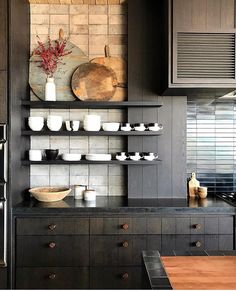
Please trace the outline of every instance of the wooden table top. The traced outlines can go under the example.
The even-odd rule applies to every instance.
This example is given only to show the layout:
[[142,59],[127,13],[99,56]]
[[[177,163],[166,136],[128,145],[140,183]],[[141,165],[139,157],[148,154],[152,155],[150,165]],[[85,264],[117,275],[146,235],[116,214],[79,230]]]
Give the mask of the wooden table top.
[[192,257],[178,257],[161,257],[170,281],[174,289],[179,290],[236,290],[236,257],[223,257],[206,257],[202,256]]

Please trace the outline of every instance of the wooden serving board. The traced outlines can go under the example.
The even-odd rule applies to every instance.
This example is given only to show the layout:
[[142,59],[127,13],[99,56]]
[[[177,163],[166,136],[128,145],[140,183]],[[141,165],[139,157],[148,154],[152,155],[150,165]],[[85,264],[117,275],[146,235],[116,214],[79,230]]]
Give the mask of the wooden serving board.
[[[78,66],[84,63],[88,62],[88,57],[84,54],[82,50],[72,43],[68,41],[67,44],[66,49],[73,52],[62,59],[64,64],[59,64],[58,69],[54,76],[55,80],[57,97],[57,101],[73,101],[76,99],[71,89],[71,78],[74,72]],[[46,75],[43,71],[39,66],[40,63],[34,62],[39,59],[38,56],[32,56],[30,61],[29,84],[34,94],[41,100],[45,100],[45,91]]]
[[197,257],[162,257],[163,262],[171,283],[174,289],[179,290],[235,290],[236,286],[236,257],[227,257],[203,257],[205,256]]
[[118,57],[111,57],[110,54],[109,50],[109,46],[105,46],[105,57],[99,57],[92,60],[89,62],[100,64],[109,67],[115,72],[117,79],[118,84],[122,84],[123,85],[119,87],[119,85],[117,87],[116,91],[114,95],[110,101],[123,101],[127,100],[127,88],[124,87],[127,87],[127,65],[126,61],[122,58]]
[[74,93],[80,100],[85,101],[109,101],[114,95],[116,91],[117,81],[116,75],[112,69],[106,66],[94,63],[87,63],[80,65],[74,73],[72,77],[71,87]]

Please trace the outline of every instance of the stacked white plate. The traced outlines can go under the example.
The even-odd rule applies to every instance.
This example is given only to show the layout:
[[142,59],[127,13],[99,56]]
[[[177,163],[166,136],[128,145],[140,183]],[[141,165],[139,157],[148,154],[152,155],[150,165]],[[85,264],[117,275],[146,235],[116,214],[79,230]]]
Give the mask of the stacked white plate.
[[88,154],[85,156],[86,160],[91,161],[111,161],[112,157],[112,155],[110,154]]

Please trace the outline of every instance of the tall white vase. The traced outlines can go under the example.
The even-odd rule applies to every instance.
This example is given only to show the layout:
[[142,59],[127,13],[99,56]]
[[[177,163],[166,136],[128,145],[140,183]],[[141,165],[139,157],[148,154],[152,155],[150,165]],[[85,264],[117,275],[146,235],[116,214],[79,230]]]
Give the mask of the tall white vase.
[[46,82],[45,89],[45,101],[56,101],[56,86],[54,80],[54,78],[50,78],[48,77]]

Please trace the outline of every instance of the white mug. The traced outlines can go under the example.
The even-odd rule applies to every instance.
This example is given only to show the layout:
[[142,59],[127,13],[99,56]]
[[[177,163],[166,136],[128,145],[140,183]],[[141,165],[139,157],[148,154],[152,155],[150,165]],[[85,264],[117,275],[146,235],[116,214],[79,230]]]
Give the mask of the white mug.
[[91,202],[92,201],[96,201],[96,191],[94,190],[88,189],[84,191],[84,200],[87,201]]
[[61,116],[59,116],[49,115],[47,119],[47,128],[48,126],[49,130],[54,131],[60,131],[60,130],[62,126],[63,120]]
[[32,161],[42,161],[42,154],[41,150],[29,150],[29,160]]
[[67,131],[77,131],[79,130],[80,122],[81,121],[67,121],[65,122]]
[[76,185],[75,188],[75,194],[74,198],[77,200],[82,200],[83,198],[84,191],[85,191],[87,187],[82,185]]

